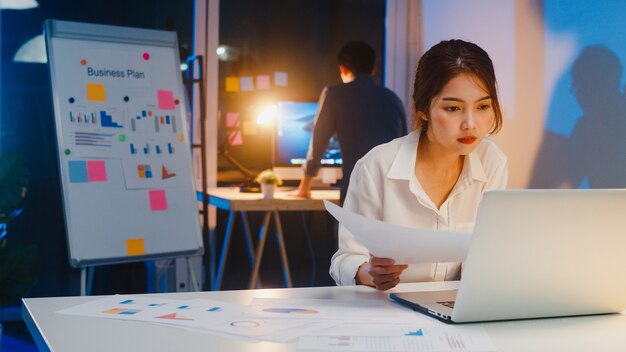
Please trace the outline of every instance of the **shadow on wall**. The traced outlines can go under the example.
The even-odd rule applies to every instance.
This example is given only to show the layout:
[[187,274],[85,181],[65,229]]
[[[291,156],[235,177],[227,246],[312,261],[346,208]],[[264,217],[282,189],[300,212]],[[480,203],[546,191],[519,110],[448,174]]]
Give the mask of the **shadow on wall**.
[[[616,54],[604,45],[593,45],[584,48],[571,67],[572,83],[571,92],[584,114],[578,118],[571,135],[567,136],[546,130],[533,170],[535,170],[528,188],[626,188],[626,96],[620,86],[623,67]],[[556,104],[554,97],[550,104]]]

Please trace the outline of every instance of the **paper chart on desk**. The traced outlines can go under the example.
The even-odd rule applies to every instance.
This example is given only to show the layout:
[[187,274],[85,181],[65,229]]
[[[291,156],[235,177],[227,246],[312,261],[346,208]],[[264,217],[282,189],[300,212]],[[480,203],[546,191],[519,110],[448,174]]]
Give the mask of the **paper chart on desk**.
[[107,296],[100,299],[61,310],[56,313],[134,321],[202,330],[207,333],[216,332],[220,335],[235,335],[258,339],[267,337],[271,340],[280,341],[284,338],[280,332],[288,333],[291,338],[302,336],[301,331],[307,329],[315,330],[326,327],[329,325],[300,319],[296,320],[263,319],[246,317],[244,313],[248,307],[235,304],[205,299],[185,300],[177,300],[154,297],[147,297],[124,295]]
[[394,259],[396,263],[412,264],[421,263],[448,262],[461,262],[465,260],[472,236],[467,233],[425,230],[405,227],[387,223],[375,219],[371,219],[344,209],[328,201],[324,201],[325,206],[329,213],[342,225],[352,233],[374,256]]
[[[357,321],[396,322],[409,321],[414,321],[421,318],[421,315],[390,300],[380,299],[353,299],[349,300],[327,299],[316,299],[254,298],[251,302],[246,316],[262,319],[288,319],[321,321],[328,320],[339,322],[348,320]],[[426,322],[432,319],[424,318]]]
[[413,351],[428,352],[461,351],[469,352],[488,351],[495,351],[495,346],[483,328],[475,327],[423,327],[406,325],[404,326],[396,326],[397,330],[388,335],[383,335],[373,330],[369,331],[369,336],[359,335],[355,336],[334,334],[314,334],[317,336],[309,336],[301,337],[298,342],[298,349],[303,350],[350,351],[372,352],[377,351]]

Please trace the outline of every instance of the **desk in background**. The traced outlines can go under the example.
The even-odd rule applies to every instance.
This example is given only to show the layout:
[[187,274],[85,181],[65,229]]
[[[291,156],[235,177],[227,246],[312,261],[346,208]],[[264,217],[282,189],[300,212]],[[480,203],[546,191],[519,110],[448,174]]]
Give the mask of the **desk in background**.
[[[223,351],[280,351],[284,352],[297,351],[297,340],[284,344],[269,342],[256,343],[199,333],[155,324],[59,314],[54,312],[79,304],[101,299],[96,296],[77,296],[79,297],[31,298],[23,299],[23,317],[40,350],[45,351],[81,352],[118,351]],[[621,352],[626,351],[626,313],[604,315],[468,324],[485,328],[499,352],[556,351],[580,352],[584,351]],[[326,287],[206,292],[186,292],[162,294],[157,296],[172,299],[194,299],[201,298],[243,304],[248,304],[252,298],[297,298],[320,299],[388,299],[386,294],[369,287],[361,286],[345,286],[341,287]],[[393,291],[432,291],[457,288],[459,282],[431,282],[427,283],[401,284]],[[158,294],[147,295],[153,297]]]
[[[274,199],[264,199],[261,193],[242,193],[236,188],[213,188],[208,190],[209,200],[209,205],[229,212],[220,258],[215,277],[211,276],[211,288],[218,291],[221,286],[231,238],[238,211],[241,215],[249,258],[252,269],[252,273],[249,282],[249,288],[255,288],[257,283],[270,220],[274,219],[276,230],[276,237],[280,253],[284,279],[287,287],[292,287],[291,278],[280,217],[280,212],[287,211],[326,211],[322,200],[328,200],[339,204],[339,190],[312,190],[310,198],[301,198],[289,195],[293,191],[279,188]],[[247,215],[250,211],[264,212],[263,222],[258,231],[258,245],[254,248],[250,227]],[[215,235],[210,238],[212,249],[215,242]],[[211,266],[214,267],[215,260],[211,257]]]

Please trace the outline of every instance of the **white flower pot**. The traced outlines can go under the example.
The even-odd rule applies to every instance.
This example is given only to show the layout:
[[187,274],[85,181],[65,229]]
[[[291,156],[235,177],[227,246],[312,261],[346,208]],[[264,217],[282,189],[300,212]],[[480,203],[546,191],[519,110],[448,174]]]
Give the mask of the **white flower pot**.
[[263,194],[263,198],[266,199],[273,199],[276,189],[276,185],[272,184],[261,184],[261,190]]

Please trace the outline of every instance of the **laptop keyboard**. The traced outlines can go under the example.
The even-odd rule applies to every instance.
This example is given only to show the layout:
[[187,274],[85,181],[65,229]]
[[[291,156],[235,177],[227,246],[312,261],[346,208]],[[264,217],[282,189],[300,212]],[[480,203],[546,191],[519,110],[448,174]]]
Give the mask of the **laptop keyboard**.
[[437,302],[437,303],[447,307],[453,309],[455,304],[455,301],[444,301],[442,302]]

